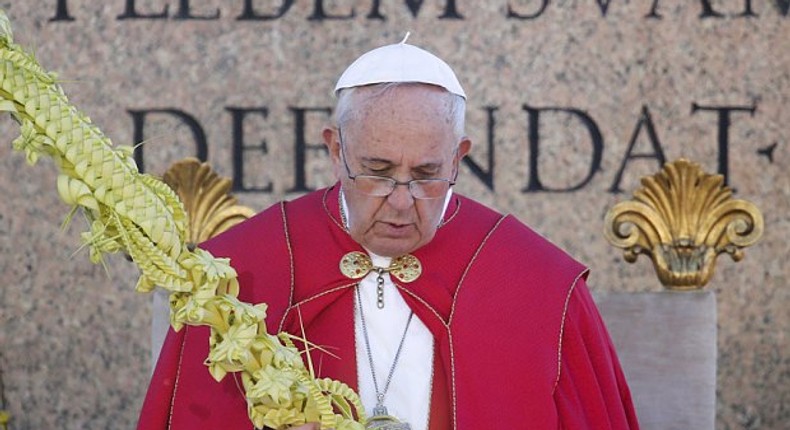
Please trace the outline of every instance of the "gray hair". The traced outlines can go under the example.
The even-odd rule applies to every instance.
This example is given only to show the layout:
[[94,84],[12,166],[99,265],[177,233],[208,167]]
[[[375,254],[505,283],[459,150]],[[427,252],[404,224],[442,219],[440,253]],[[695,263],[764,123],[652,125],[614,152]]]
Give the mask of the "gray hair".
[[[360,87],[352,87],[341,90],[338,96],[335,112],[335,121],[337,126],[344,129],[347,123],[359,116],[358,108],[359,104],[354,101],[358,98],[354,96]],[[457,94],[446,92],[446,95],[449,99],[447,117],[452,123],[456,140],[460,141],[465,134],[465,99]],[[386,83],[370,85],[363,88],[370,88],[374,90],[366,99],[367,100],[372,98],[379,97],[395,88],[405,85],[415,85],[415,83],[405,82],[394,82],[392,83]]]

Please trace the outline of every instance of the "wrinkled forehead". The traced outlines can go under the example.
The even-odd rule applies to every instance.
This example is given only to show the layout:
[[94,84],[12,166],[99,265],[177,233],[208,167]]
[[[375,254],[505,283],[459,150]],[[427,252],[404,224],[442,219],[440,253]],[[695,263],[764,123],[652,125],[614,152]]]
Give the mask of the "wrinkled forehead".
[[338,124],[349,131],[363,129],[371,123],[377,123],[383,120],[390,122],[406,121],[411,123],[418,122],[425,126],[431,125],[436,128],[452,128],[453,118],[453,99],[454,95],[440,87],[427,84],[403,83],[386,83],[359,87],[343,90],[339,95],[337,108],[338,116]]
[[368,89],[368,94],[360,93],[355,115],[341,126],[342,137],[351,154],[356,158],[364,158],[386,160],[398,165],[402,163],[409,165],[426,164],[444,165],[451,159],[457,145],[453,123],[449,117],[447,98],[442,90],[413,88],[408,89],[398,88],[376,94],[376,89]]

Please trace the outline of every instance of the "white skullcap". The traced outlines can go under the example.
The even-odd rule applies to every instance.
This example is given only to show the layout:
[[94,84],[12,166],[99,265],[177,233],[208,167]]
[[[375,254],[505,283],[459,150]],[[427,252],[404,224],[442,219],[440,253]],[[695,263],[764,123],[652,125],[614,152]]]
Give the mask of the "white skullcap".
[[408,32],[402,42],[377,48],[362,55],[347,68],[341,76],[335,88],[335,95],[342,89],[374,84],[387,83],[407,82],[431,84],[442,87],[451,93],[459,95],[465,99],[466,95],[453,71],[448,64],[436,56],[427,51],[412,45],[405,43],[409,35]]

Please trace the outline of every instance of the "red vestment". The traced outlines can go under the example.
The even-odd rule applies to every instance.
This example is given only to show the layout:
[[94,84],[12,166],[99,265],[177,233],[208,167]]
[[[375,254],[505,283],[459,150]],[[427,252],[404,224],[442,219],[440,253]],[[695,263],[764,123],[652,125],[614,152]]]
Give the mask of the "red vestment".
[[[506,428],[554,429],[637,429],[638,425],[627,386],[609,336],[586,287],[586,268],[511,216],[503,216],[471,200],[454,194],[443,223],[430,243],[411,253],[421,261],[424,273],[409,285],[392,279],[405,300],[434,336],[434,371],[429,425],[431,430]],[[357,380],[353,314],[355,281],[346,278],[339,270],[340,257],[351,251],[364,251],[342,228],[338,211],[338,186],[273,207],[202,245],[216,257],[229,257],[239,276],[242,301],[268,303],[268,331],[285,330],[301,336],[298,308],[308,340],[329,349],[338,359],[315,351],[313,358],[321,375],[340,380],[356,389]],[[221,383],[214,382],[203,362],[208,352],[208,328],[187,326],[178,333],[169,331],[140,416],[139,429],[251,429],[240,381],[229,374]]]

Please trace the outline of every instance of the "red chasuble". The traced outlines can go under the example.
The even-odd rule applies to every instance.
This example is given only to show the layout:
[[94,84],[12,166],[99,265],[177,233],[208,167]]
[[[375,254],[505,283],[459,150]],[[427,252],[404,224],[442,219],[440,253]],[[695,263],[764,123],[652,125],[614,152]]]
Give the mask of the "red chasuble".
[[[423,274],[407,285],[392,279],[405,300],[434,336],[434,364],[429,426],[431,430],[507,428],[552,429],[638,429],[630,394],[606,329],[585,285],[586,268],[511,216],[501,215],[469,199],[454,195],[434,240],[412,253],[422,262]],[[269,303],[267,321],[269,332],[285,330],[301,336],[300,313],[308,340],[329,349],[337,358],[315,351],[312,361],[318,365],[320,376],[341,380],[356,389],[357,383],[353,310],[355,281],[346,278],[338,269],[342,256],[351,251],[364,251],[343,229],[338,212],[338,186],[273,207],[202,245],[217,257],[229,257],[239,276],[242,301]],[[203,362],[208,352],[208,330],[203,327],[186,327],[176,334],[171,330],[164,345],[141,414],[139,429],[252,429],[240,380],[229,374],[220,384],[213,380]]]

